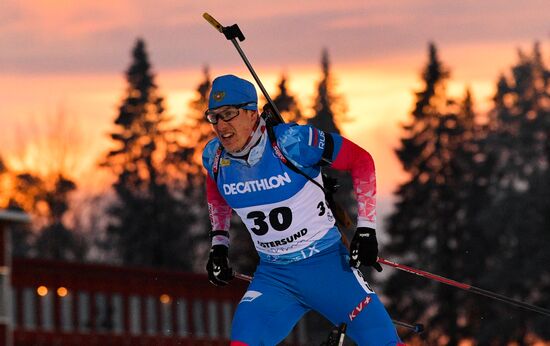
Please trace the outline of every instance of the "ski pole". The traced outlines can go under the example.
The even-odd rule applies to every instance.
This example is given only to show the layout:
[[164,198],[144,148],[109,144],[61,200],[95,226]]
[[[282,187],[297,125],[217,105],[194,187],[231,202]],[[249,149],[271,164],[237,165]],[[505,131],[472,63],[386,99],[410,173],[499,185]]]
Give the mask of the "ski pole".
[[234,277],[235,277],[241,280],[251,282],[253,278],[253,277],[248,275],[237,272],[234,272]]
[[452,286],[474,293],[481,295],[532,311],[548,316],[550,316],[550,310],[534,305],[527,303],[496,293],[450,279],[418,269],[387,260],[379,257],[378,262],[406,272],[414,274],[433,280]]
[[215,19],[206,12],[202,15],[214,28],[225,35],[226,38],[232,42],[247,67],[261,90],[264,96],[268,102],[271,107],[278,122],[285,123],[277,107],[274,102],[269,95],[252,66],[236,39],[238,38],[240,42],[245,40],[244,36],[237,24],[234,24],[230,26],[224,27]]
[[[423,324],[419,323],[411,324],[404,322],[392,319],[392,322],[397,326],[409,329],[416,333],[421,333],[425,330]],[[248,275],[237,272],[234,272],[234,277],[244,281],[252,282],[253,277]]]
[[420,323],[410,324],[405,322],[394,320],[391,321],[395,324],[394,325],[408,329],[409,329],[418,334],[424,332],[424,325]]
[[336,326],[332,332],[331,331],[332,336],[335,336],[335,340],[331,340],[331,338],[329,335],[329,340],[327,341],[326,346],[343,346],[345,339],[347,327],[347,323],[341,323],[340,325]]
[[339,334],[338,342],[338,346],[343,346],[345,338],[347,326],[346,323],[341,323],[338,328],[338,336]]

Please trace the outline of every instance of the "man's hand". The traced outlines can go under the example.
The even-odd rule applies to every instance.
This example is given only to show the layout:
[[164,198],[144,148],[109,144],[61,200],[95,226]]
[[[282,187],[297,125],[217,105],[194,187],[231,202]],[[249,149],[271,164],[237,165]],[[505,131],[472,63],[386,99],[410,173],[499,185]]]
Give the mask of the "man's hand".
[[217,286],[226,286],[230,280],[234,279],[234,274],[232,269],[229,265],[228,256],[228,247],[221,245],[213,245],[210,251],[209,256],[206,268],[208,273],[209,281],[213,284]]
[[367,227],[358,227],[352,240],[350,246],[350,266],[358,269],[362,265],[375,267],[374,268],[379,272],[383,271],[381,265],[377,262],[378,254],[378,245],[375,230]]

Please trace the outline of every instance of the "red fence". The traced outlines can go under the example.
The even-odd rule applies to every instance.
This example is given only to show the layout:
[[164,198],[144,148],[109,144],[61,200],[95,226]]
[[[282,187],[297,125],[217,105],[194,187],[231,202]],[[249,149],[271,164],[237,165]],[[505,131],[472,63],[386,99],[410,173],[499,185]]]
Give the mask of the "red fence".
[[165,271],[90,264],[80,264],[30,259],[14,259],[11,280],[13,296],[14,338],[15,345],[170,345],[228,345],[231,320],[234,310],[246,288],[246,283],[236,280],[230,285],[221,289],[212,286],[204,275]]

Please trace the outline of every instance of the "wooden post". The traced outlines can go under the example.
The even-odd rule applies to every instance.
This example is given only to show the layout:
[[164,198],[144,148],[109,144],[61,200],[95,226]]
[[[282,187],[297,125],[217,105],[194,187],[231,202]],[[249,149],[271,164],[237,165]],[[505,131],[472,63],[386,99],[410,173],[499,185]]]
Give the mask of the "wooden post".
[[0,345],[13,346],[13,321],[12,298],[10,281],[11,267],[11,239],[9,231],[9,226],[16,223],[26,223],[30,222],[29,216],[22,212],[0,209]]

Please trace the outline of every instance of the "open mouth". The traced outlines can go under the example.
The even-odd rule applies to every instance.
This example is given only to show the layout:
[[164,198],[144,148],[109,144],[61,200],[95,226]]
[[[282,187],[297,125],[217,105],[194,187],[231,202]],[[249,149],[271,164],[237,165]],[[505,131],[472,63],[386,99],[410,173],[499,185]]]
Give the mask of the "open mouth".
[[235,135],[232,133],[223,133],[225,134],[221,134],[221,138],[226,139],[233,137]]

